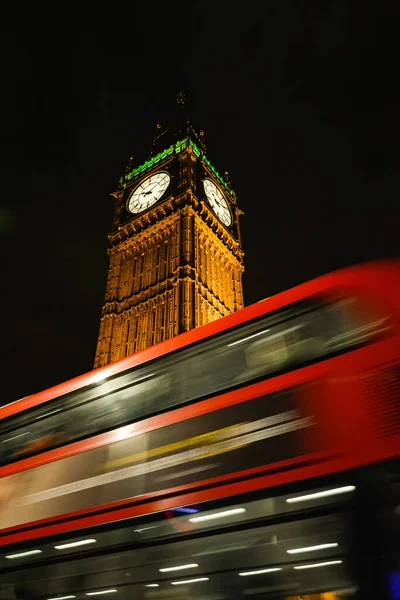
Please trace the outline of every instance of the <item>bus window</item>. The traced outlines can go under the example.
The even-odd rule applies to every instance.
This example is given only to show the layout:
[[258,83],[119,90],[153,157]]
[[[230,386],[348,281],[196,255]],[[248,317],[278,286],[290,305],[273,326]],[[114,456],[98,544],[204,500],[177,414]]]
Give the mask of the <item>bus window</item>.
[[247,367],[244,377],[249,379],[288,369],[311,361],[315,361],[339,351],[346,351],[372,339],[388,329],[388,319],[375,317],[360,309],[359,304],[355,298],[344,300],[320,306],[282,324],[278,324],[270,328],[266,328],[250,336],[245,348]]
[[287,321],[262,330],[248,339],[245,349],[247,368],[244,375],[247,379],[264,376],[284,370],[290,369],[317,358],[322,354],[323,340],[320,330],[316,324],[320,318],[321,308],[317,308]]
[[294,369],[337,352],[343,352],[376,338],[378,334],[388,331],[389,318],[380,318],[362,308],[355,297],[330,303],[318,303],[314,300],[293,304],[260,319],[226,332],[201,344],[186,348],[172,355],[166,356],[94,386],[89,386],[58,399],[49,406],[39,406],[1,424],[0,441],[0,459],[2,463],[33,454],[138,420],[183,404],[213,395],[258,379]]
[[378,315],[371,311],[366,310],[361,301],[355,297],[349,297],[330,305],[330,311],[335,314],[335,319],[340,323],[337,329],[326,343],[325,352],[327,353],[339,351],[362,344],[376,338],[380,335],[388,332],[390,328],[389,317]]

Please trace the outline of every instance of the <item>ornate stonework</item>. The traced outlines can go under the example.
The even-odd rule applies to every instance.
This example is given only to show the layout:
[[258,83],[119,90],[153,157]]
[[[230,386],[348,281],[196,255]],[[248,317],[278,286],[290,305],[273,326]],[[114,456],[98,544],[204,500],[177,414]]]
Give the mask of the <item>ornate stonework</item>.
[[[112,230],[109,236],[109,269],[103,306],[94,366],[96,368],[224,316],[243,307],[242,280],[243,260],[238,219],[241,212],[237,206],[234,194],[228,185],[211,166],[202,149],[189,136],[179,140],[135,170],[130,165],[116,192],[112,194],[116,201]],[[169,172],[172,182],[158,203],[137,215],[130,214],[126,208],[128,196],[145,178],[160,171]],[[212,178],[223,192],[232,214],[232,227],[225,227],[211,209],[205,197],[202,182],[205,177]]]

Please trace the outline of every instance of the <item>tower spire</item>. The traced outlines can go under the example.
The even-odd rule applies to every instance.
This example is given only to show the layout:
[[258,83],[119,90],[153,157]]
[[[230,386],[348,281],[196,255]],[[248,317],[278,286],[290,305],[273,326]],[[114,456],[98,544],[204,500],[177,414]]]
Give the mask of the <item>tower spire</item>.
[[183,107],[185,106],[186,98],[186,97],[182,91],[177,94],[177,101],[178,105],[182,106]]
[[156,128],[156,133],[153,140],[152,154],[156,154],[173,143],[186,137],[188,137],[199,146],[205,154],[206,150],[205,138],[203,129],[198,134],[189,120],[186,110],[186,95],[181,91],[176,95],[177,107],[174,116],[166,127],[162,127],[161,123],[157,123]]

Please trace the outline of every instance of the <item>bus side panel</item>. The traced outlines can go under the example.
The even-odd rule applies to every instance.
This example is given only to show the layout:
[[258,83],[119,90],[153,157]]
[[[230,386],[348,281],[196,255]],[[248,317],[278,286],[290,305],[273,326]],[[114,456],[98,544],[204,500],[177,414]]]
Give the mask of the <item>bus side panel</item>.
[[0,525],[2,529],[82,510],[88,510],[121,501],[137,499],[141,496],[190,486],[209,485],[225,478],[250,476],[265,469],[294,469],[293,462],[311,460],[311,453],[321,453],[331,445],[326,423],[321,435],[318,430],[324,420],[321,398],[321,381],[310,381],[269,393],[262,393],[270,384],[257,387],[259,394],[241,402],[231,402],[216,410],[201,413],[201,403],[193,407],[193,417],[182,421],[177,410],[176,422],[56,461],[4,477],[0,482],[3,499],[0,506]]
[[337,358],[332,369],[327,375],[327,380],[331,401],[327,407],[329,419],[336,430],[337,438],[336,443],[345,455],[357,457],[360,465],[368,462],[376,451],[376,461],[385,458],[385,448],[392,447],[394,437],[400,436],[400,362],[398,358],[398,338],[392,338]]

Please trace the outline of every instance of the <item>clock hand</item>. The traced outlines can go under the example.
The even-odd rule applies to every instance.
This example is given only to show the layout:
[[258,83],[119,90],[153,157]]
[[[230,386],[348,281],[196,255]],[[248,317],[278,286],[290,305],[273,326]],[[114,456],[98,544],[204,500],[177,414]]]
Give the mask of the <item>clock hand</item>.
[[157,186],[157,184],[153,185],[149,191],[142,192],[142,195],[147,195],[152,194],[154,190]]

